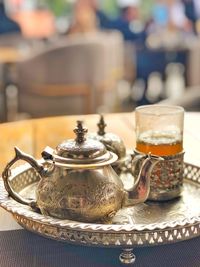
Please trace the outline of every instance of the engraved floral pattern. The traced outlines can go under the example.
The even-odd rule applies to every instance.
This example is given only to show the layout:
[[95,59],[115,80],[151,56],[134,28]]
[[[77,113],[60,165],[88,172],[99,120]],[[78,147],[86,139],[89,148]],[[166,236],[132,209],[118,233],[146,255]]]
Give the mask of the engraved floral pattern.
[[[184,188],[182,197],[168,205],[167,203],[163,204],[157,204],[152,208],[151,204],[147,203],[130,208],[120,210],[113,220],[113,224],[102,224],[82,223],[75,221],[65,220],[61,220],[39,214],[27,206],[20,204],[9,198],[3,184],[3,182],[0,178],[0,206],[12,214],[17,222],[25,228],[31,231],[41,235],[62,241],[79,244],[98,246],[112,246],[117,247],[142,246],[146,245],[151,246],[176,242],[194,237],[200,235],[200,208],[199,204],[200,198],[200,168],[189,164],[185,164],[184,171]],[[24,193],[22,189],[28,186],[34,186],[35,182],[39,180],[39,177],[35,175],[32,168],[27,168],[26,164],[13,170],[11,180],[12,186],[18,188],[18,191]],[[33,183],[31,184],[30,176]]]

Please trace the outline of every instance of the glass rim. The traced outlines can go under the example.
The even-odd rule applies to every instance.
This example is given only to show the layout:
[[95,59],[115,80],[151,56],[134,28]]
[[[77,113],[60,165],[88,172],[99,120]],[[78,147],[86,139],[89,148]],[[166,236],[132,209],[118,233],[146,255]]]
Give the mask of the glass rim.
[[[141,114],[145,115],[164,116],[180,113],[184,113],[184,108],[182,106],[170,105],[165,105],[154,104],[150,105],[142,105],[135,108],[135,113],[137,112]],[[163,109],[164,112],[164,109],[168,109],[168,111],[158,114],[159,113],[155,112],[157,108]],[[155,111],[154,109],[155,107]]]

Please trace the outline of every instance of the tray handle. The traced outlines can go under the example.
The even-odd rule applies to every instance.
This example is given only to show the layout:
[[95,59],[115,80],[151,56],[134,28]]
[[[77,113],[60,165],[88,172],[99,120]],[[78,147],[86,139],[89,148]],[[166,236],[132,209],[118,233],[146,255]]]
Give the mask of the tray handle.
[[38,163],[33,157],[21,151],[19,148],[16,147],[14,148],[15,152],[15,156],[6,166],[2,174],[2,176],[5,188],[10,196],[15,200],[20,203],[26,205],[27,205],[34,209],[38,209],[38,207],[36,201],[30,199],[26,199],[21,196],[16,192],[15,192],[11,186],[9,180],[10,175],[11,177],[11,171],[10,169],[13,164],[19,160],[23,160],[29,163],[32,167],[36,169],[36,170],[41,176],[45,171],[45,169],[42,164]]

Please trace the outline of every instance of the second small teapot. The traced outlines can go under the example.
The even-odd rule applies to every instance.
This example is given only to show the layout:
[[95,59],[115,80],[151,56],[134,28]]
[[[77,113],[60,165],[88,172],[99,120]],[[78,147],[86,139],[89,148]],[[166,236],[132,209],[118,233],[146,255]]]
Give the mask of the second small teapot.
[[108,151],[110,151],[116,154],[118,157],[117,161],[113,162],[112,165],[113,169],[117,172],[118,175],[125,169],[127,157],[126,156],[126,149],[125,145],[123,141],[119,136],[115,134],[110,132],[106,132],[105,129],[107,125],[105,122],[104,117],[103,115],[100,115],[100,118],[98,124],[97,122],[98,131],[95,133],[90,133],[89,132],[88,137],[92,139],[97,140],[103,143]]
[[[111,152],[107,151],[104,145],[98,141],[84,138],[87,130],[79,120],[74,131],[76,135],[75,140],[67,140],[58,145],[55,150],[47,147],[42,153],[44,164],[42,164],[31,156],[26,154],[15,148],[16,153],[15,158],[8,163],[2,175],[5,187],[11,197],[20,203],[28,205],[34,209],[39,209],[43,214],[62,219],[69,219],[86,222],[102,222],[106,221],[116,213],[122,206],[131,205],[145,201],[149,193],[150,181],[149,181],[152,168],[160,159],[159,157],[145,156],[140,173],[133,185],[128,191],[125,190],[122,181],[110,165],[117,160],[117,155]],[[25,160],[38,172],[41,178],[37,186],[36,196],[36,200],[23,199],[18,193],[14,192],[9,182],[10,168],[17,160]]]

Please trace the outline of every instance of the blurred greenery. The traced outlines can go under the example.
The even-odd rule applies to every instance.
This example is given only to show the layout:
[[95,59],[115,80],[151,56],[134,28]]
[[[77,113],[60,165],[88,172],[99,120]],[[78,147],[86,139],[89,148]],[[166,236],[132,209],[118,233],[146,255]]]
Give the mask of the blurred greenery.
[[63,16],[70,14],[72,6],[72,1],[68,0],[38,0],[38,4],[42,6],[46,6],[53,12],[56,17]]
[[141,2],[141,6],[140,11],[141,9],[141,14],[144,20],[148,20],[150,17],[151,16],[153,7],[155,3],[155,0],[142,0]]
[[113,17],[117,15],[118,15],[118,10],[117,1],[115,0],[99,0],[99,4],[102,10],[108,15]]
[[[56,17],[70,15],[70,14],[72,10],[73,4],[76,0],[37,0],[39,5],[47,6],[54,14]],[[114,17],[118,15],[119,11],[118,5],[117,4],[117,0],[97,0],[100,7],[107,15]],[[141,8],[140,6],[141,13],[143,20],[148,19],[151,13],[155,0],[141,0]]]
[[[111,16],[115,16],[119,14],[119,8],[117,4],[117,0],[98,0],[100,6],[105,13]],[[140,9],[141,15],[143,19],[144,20],[149,19],[150,15],[151,16],[154,3],[155,3],[155,0],[140,0]]]

